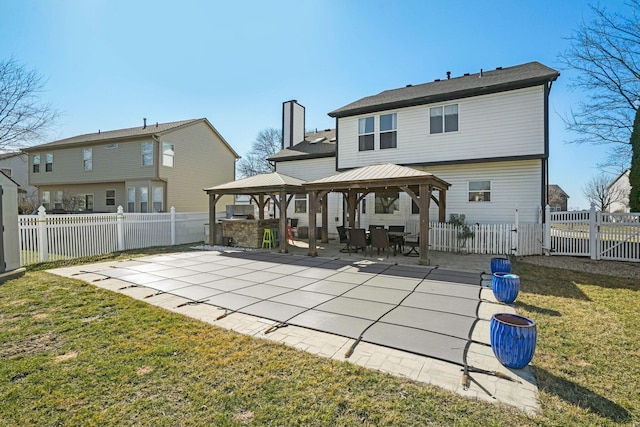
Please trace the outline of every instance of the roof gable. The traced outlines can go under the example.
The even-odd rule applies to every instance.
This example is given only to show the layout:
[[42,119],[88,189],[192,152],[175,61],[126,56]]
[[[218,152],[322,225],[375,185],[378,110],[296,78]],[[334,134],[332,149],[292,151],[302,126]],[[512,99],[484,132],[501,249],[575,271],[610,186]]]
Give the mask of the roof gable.
[[531,62],[525,64],[478,73],[416,85],[412,85],[402,88],[387,90],[375,95],[363,98],[333,111],[328,114],[332,117],[343,117],[379,111],[387,109],[404,107],[486,94],[538,85],[556,80],[561,73],[538,62]]
[[336,153],[336,129],[327,129],[322,131],[309,132],[305,133],[305,139],[292,147],[286,148],[271,156],[267,160],[273,161],[296,160],[316,158],[327,157],[335,157]]

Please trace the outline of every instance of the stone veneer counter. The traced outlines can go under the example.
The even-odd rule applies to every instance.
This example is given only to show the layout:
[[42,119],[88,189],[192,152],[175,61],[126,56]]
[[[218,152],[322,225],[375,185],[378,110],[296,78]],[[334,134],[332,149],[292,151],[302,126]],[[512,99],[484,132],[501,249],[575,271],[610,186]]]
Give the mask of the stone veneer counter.
[[222,224],[222,232],[223,240],[231,236],[233,246],[249,248],[262,248],[263,233],[265,228],[277,228],[279,225],[279,219],[252,220],[238,219],[228,219],[226,220],[221,220]]

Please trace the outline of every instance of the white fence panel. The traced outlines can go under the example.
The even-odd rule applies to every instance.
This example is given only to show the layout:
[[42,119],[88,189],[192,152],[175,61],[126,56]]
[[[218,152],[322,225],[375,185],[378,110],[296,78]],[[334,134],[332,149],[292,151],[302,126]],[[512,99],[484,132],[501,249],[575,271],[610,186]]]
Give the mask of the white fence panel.
[[157,246],[167,246],[171,245],[171,213],[128,213],[124,215],[124,233],[125,249],[136,249]]
[[590,211],[576,211],[574,212],[551,212],[549,221],[551,242],[549,248],[553,254],[560,255],[585,256],[589,256],[590,252],[590,244],[589,240],[590,236]]
[[20,215],[18,220],[19,222],[19,236],[21,255],[21,264],[22,266],[39,262],[38,227],[38,217],[33,215]]
[[597,247],[599,259],[630,261],[640,261],[640,213],[606,213],[598,212],[597,227]]
[[192,212],[190,213],[175,213],[175,219],[176,223],[175,230],[175,237],[176,241],[175,244],[181,244],[195,242],[204,240],[205,232],[205,225],[209,222],[208,212]]

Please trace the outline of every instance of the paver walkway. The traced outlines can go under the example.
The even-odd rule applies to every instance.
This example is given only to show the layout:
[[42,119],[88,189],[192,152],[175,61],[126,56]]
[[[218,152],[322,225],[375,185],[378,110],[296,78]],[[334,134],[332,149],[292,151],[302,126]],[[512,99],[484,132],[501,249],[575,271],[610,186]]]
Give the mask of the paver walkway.
[[[514,312],[511,307],[496,303],[490,290],[479,286],[479,273],[471,274],[424,267],[395,265],[368,259],[346,259],[318,258],[258,251],[230,251],[197,251],[147,257],[127,261],[95,264],[52,270],[56,274],[82,279],[108,289],[124,293],[155,305],[246,334],[277,341],[326,357],[342,360],[439,386],[462,395],[507,403],[533,414],[538,409],[537,386],[529,369],[509,370],[498,363],[489,345],[489,320],[494,312]],[[516,381],[511,381],[480,373],[472,373],[468,389],[461,384],[461,366],[465,363],[476,368],[504,373]]]

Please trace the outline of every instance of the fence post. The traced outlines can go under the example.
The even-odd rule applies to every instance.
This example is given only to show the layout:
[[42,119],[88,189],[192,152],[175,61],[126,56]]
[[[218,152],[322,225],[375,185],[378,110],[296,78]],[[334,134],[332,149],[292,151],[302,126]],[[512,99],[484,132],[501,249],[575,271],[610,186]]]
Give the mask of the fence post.
[[589,231],[589,239],[590,257],[594,260],[598,258],[596,241],[597,224],[597,220],[596,215],[597,213],[595,209],[595,205],[592,202],[589,215],[589,222],[590,226]]
[[117,209],[117,217],[116,215],[117,223],[118,248],[119,251],[125,251],[124,224],[124,217],[123,208],[120,204]]
[[44,262],[48,261],[48,248],[47,229],[46,210],[42,205],[38,209],[38,241],[39,261]]
[[543,228],[544,226],[543,247],[543,254],[549,257],[551,250],[551,216],[550,205],[547,204],[545,207],[544,221]]
[[175,245],[176,243],[176,214],[175,207],[172,206],[170,210],[171,218],[171,245]]

